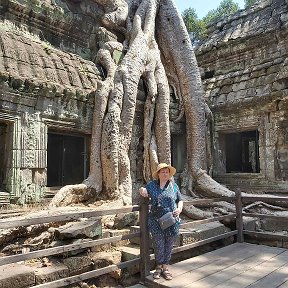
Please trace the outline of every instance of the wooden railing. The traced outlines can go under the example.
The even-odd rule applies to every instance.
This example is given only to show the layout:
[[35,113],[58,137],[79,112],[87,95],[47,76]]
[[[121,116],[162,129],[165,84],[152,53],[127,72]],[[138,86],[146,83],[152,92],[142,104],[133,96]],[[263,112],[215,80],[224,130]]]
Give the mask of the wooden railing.
[[[149,233],[147,225],[149,203],[146,199],[142,199],[140,211],[141,243],[140,249],[141,261],[141,282],[145,284],[145,278],[149,275],[151,266],[156,255],[150,253]],[[240,241],[238,233],[238,225],[241,225],[241,221],[237,220],[236,229],[232,231],[228,232],[209,238],[188,244],[181,246],[173,248],[172,253],[173,254],[179,253],[188,250],[198,247],[223,239],[233,236],[237,236],[238,241]],[[204,224],[211,223],[217,221],[228,220],[232,220],[237,219],[237,213],[232,213],[224,216],[212,217],[207,219],[199,220],[195,220],[184,223],[180,225],[180,228],[192,228]],[[221,201],[235,202],[236,197],[221,197],[223,198],[205,199],[200,199],[189,201],[185,201],[183,205],[205,205]],[[236,211],[238,211],[239,205],[236,205]]]
[[[185,205],[189,204],[194,205],[207,204],[221,201],[234,202],[236,213],[232,213],[224,216],[214,217],[207,219],[195,221],[190,221],[181,225],[181,228],[188,228],[195,227],[201,224],[210,223],[216,221],[229,220],[227,219],[234,220],[236,217],[236,229],[230,232],[225,233],[203,240],[182,246],[174,248],[172,252],[173,254],[204,245],[222,239],[235,235],[237,242],[243,242],[245,238],[245,235],[260,240],[269,237],[270,239],[288,241],[288,236],[284,235],[277,235],[274,233],[269,233],[250,231],[244,229],[243,218],[244,216],[249,217],[254,217],[260,219],[268,219],[287,220],[288,217],[283,217],[279,216],[253,213],[247,213],[243,212],[243,204],[258,201],[275,204],[280,206],[286,203],[286,207],[288,207],[288,197],[256,196],[247,196],[246,194],[242,194],[238,188],[235,193],[235,197],[230,197],[210,199],[192,200],[194,201],[185,202]],[[152,253],[149,258],[149,247],[146,240],[141,246],[142,254],[146,257],[140,261],[146,261],[146,264],[142,264],[145,268],[145,275],[142,274],[141,280],[145,283],[144,279],[149,275],[149,268],[144,266],[148,266],[155,257]],[[148,234],[147,228],[143,229],[143,233]],[[146,206],[145,209],[149,209]]]
[[[257,202],[263,202],[269,204],[271,204],[282,207],[280,206],[288,207],[288,197],[270,196],[252,196],[240,195],[241,199],[241,203],[245,209],[243,204],[247,204]],[[243,236],[241,237],[249,236],[249,238],[256,240],[259,242],[263,241],[267,241],[268,239],[278,241],[283,241],[288,242],[288,235],[282,235],[276,234],[272,232],[262,232],[250,231],[246,229],[243,229]],[[241,218],[242,224],[241,222],[241,227],[243,227],[243,216],[256,218],[261,220],[266,219],[271,219],[279,221],[285,221],[287,224],[288,217],[269,214],[249,213],[243,212]],[[242,206],[241,209],[242,212]]]
[[[28,219],[15,220],[13,219],[4,219],[0,220],[0,229],[15,228],[21,226],[28,226],[37,224],[41,224],[53,222],[65,222],[82,218],[97,217],[127,213],[139,211],[139,205],[127,207],[118,209],[100,210],[94,211],[67,213],[61,213],[61,215],[42,217],[32,217]],[[61,254],[63,253],[110,243],[115,243],[119,241],[140,237],[140,232],[136,233],[132,233],[125,235],[99,239],[100,240],[92,240],[84,242],[80,244],[74,244],[66,245],[50,248],[9,256],[0,257],[0,266],[27,260],[45,257],[53,255]],[[110,265],[106,267],[94,270],[74,276],[72,276],[54,281],[34,286],[36,288],[48,288],[65,287],[71,284],[97,277],[117,270],[127,268],[136,265],[140,265],[140,257],[139,257],[132,260],[120,263],[116,265]]]
[[[141,197],[140,205],[131,206],[117,209],[102,210],[70,213],[62,213],[61,215],[29,218],[29,219],[14,220],[9,218],[0,220],[0,229],[14,228],[21,226],[27,226],[52,222],[65,222],[75,220],[82,218],[99,217],[139,211],[140,232],[119,236],[104,238],[96,240],[91,240],[77,244],[66,245],[9,256],[0,257],[0,266],[26,260],[62,254],[68,252],[100,245],[115,243],[122,240],[130,240],[140,236],[140,256],[132,260],[105,267],[100,269],[96,269],[88,272],[47,283],[42,284],[32,287],[39,288],[50,287],[48,288],[64,287],[71,284],[97,277],[121,269],[128,268],[135,265],[139,265],[141,274],[141,282],[145,283],[145,278],[149,274],[152,267],[155,256],[150,249],[150,238],[147,225],[149,206],[147,199]],[[269,215],[243,213],[243,203],[248,203],[256,201],[262,201],[268,203],[288,203],[288,197],[277,197],[243,196],[240,191],[236,191],[236,197],[225,197],[213,199],[201,199],[190,201],[185,201],[184,205],[206,205],[214,202],[225,201],[235,203],[235,207],[236,213],[231,213],[224,216],[213,217],[206,219],[182,223],[180,227],[184,229],[192,228],[202,224],[205,224],[217,221],[229,220],[234,221],[236,218],[236,229],[219,235],[196,242],[174,248],[172,253],[175,254],[223,239],[228,237],[235,236],[238,242],[243,242],[246,234],[250,237],[265,237],[266,233],[243,230],[243,217],[247,216],[251,217],[284,219],[284,217]],[[288,236],[281,236],[277,235],[271,236],[270,232],[269,237],[275,237],[275,239],[284,239],[288,241]]]

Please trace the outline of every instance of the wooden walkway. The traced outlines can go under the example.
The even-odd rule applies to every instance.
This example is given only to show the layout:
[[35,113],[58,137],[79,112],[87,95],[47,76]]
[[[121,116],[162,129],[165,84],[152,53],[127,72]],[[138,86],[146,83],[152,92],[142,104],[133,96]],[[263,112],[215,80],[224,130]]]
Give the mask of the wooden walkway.
[[220,249],[171,265],[170,270],[173,275],[173,280],[167,281],[163,279],[153,280],[152,275],[147,276],[147,287],[200,288],[242,288],[246,287],[253,288],[288,288],[288,250],[283,248],[271,247],[246,243],[236,243]]

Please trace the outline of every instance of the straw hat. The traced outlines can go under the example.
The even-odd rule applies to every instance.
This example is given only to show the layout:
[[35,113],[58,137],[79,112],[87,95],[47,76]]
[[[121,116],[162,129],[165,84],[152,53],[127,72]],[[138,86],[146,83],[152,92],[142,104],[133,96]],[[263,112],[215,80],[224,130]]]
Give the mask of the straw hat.
[[155,172],[153,172],[152,176],[154,180],[158,179],[158,173],[161,169],[166,168],[168,168],[170,172],[169,174],[171,178],[174,174],[175,176],[176,170],[173,166],[172,166],[165,163],[160,163],[160,165],[159,163]]

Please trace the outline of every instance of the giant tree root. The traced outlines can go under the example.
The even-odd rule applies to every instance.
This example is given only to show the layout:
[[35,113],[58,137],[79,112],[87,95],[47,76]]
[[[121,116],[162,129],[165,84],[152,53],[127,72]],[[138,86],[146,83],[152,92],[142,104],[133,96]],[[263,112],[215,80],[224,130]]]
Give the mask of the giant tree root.
[[[102,196],[107,199],[114,200],[122,199],[123,205],[132,203],[132,184],[130,164],[130,151],[137,99],[138,87],[140,80],[145,83],[146,93],[146,102],[144,114],[144,176],[147,181],[151,176],[151,171],[159,161],[170,163],[171,158],[170,151],[169,103],[170,95],[169,85],[173,86],[183,105],[186,121],[187,143],[187,163],[188,171],[200,197],[207,197],[234,196],[234,192],[229,190],[212,179],[204,170],[207,162],[205,133],[206,129],[205,108],[207,108],[204,100],[199,69],[190,39],[181,16],[178,11],[173,0],[139,0],[135,1],[113,0],[93,0],[103,7],[106,14],[103,18],[103,23],[105,30],[122,32],[125,37],[123,43],[110,41],[105,43],[101,43],[101,48],[98,52],[97,63],[107,72],[104,80],[97,85],[93,122],[89,177],[81,184],[64,186],[51,201],[50,207],[63,206],[86,201],[96,196]],[[197,208],[191,207],[187,213],[199,218],[211,213],[203,213]],[[121,54],[120,60],[114,61],[114,51]]]
[[54,207],[63,206],[67,206],[71,204],[74,204],[83,202],[88,200],[95,196],[93,189],[88,189],[88,187],[84,184],[79,184],[75,185],[68,185],[61,188],[52,199],[49,205],[50,208]]

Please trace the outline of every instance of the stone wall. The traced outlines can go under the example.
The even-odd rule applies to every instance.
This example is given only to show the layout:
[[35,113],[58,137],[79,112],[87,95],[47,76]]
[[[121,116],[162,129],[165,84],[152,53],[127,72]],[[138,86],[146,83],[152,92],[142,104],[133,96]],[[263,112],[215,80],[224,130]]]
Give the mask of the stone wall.
[[[90,142],[95,93],[98,81],[104,78],[105,72],[94,63],[96,53],[104,42],[123,39],[121,33],[111,33],[101,26],[101,20],[104,15],[103,8],[95,2],[82,1],[16,0],[0,0],[0,124],[6,125],[5,137],[0,138],[0,146],[5,152],[7,165],[1,164],[5,174],[0,183],[2,189],[9,192],[12,200],[22,203],[39,201],[44,196],[47,183],[47,132],[52,131],[60,134],[85,136],[86,141]],[[141,138],[143,134],[143,110],[146,97],[143,89],[140,84],[131,147],[131,166],[134,191],[143,183],[143,144]],[[115,62],[119,61],[120,54],[115,50],[114,57]]]
[[[0,142],[5,152],[5,160],[2,183],[3,188],[10,193],[10,197],[16,201],[23,203],[39,201],[44,195],[47,181],[47,134],[49,129],[56,131],[68,133],[77,133],[83,135],[90,135],[91,131],[95,91],[97,87],[97,82],[101,77],[101,73],[91,60],[93,51],[97,49],[96,44],[96,39],[105,38],[105,30],[98,33],[94,32],[99,28],[99,20],[104,12],[96,5],[92,6],[97,10],[91,12],[95,16],[83,18],[80,11],[90,7],[78,7],[70,3],[61,2],[60,6],[53,5],[51,1],[18,1],[0,1],[0,121],[7,128]],[[91,40],[95,45],[88,45]]]
[[[287,190],[287,168],[288,164],[287,135],[288,65],[288,8],[287,1],[281,0],[265,0],[250,9],[241,11],[229,18],[214,24],[209,29],[208,40],[197,48],[197,58],[202,72],[203,86],[205,93],[205,97],[214,114],[213,140],[214,170],[214,175],[216,179],[232,186],[241,186],[244,190],[264,192],[269,192],[273,190]],[[224,135],[228,133],[247,131],[256,130],[259,134],[259,149],[260,173],[251,174],[227,175],[225,165],[225,148],[221,142]]]
[[[37,201],[44,196],[47,179],[47,133],[50,129],[63,133],[76,133],[90,137],[95,93],[97,83],[105,74],[93,61],[102,43],[111,40],[121,40],[121,33],[110,33],[101,26],[101,19],[104,14],[103,9],[95,2],[86,5],[80,1],[54,1],[0,0],[0,123],[6,124],[5,143],[0,139],[0,146],[5,147],[5,168],[3,185],[13,198],[23,203]],[[214,24],[209,28],[209,38],[196,49],[197,58],[201,68],[205,97],[214,115],[214,120],[210,135],[213,161],[209,164],[215,179],[233,187],[240,186],[244,189],[254,192],[286,191],[288,187],[286,181],[288,177],[288,133],[287,108],[288,102],[287,53],[288,15],[287,0],[264,0],[253,8],[241,11],[229,18]],[[230,133],[250,131],[255,130],[259,135],[259,151],[260,173],[226,173],[225,135]],[[140,84],[131,147],[131,166],[134,191],[142,184],[143,150],[143,110],[146,94]],[[175,95],[171,92],[171,134],[176,136],[185,134],[185,121],[178,118],[180,104]],[[115,53],[115,62],[120,57]]]

